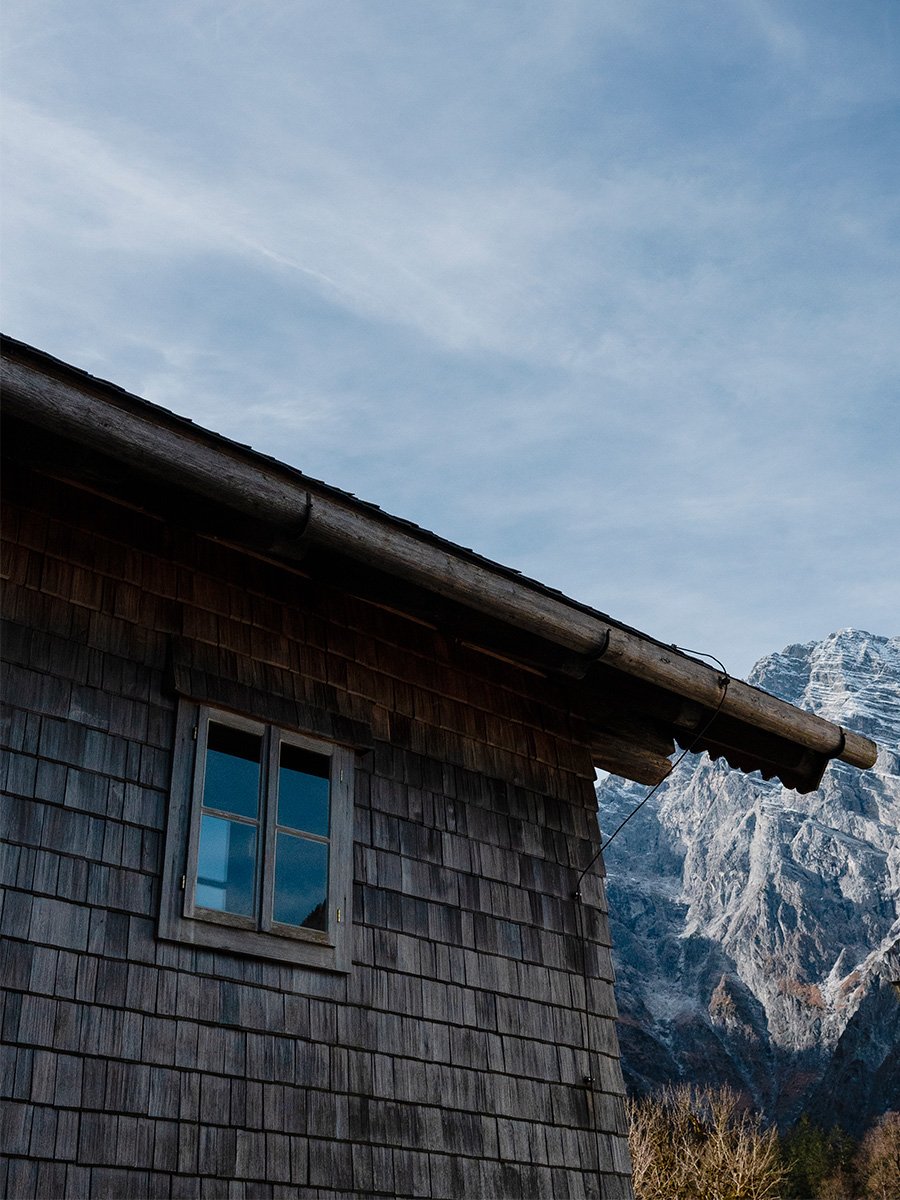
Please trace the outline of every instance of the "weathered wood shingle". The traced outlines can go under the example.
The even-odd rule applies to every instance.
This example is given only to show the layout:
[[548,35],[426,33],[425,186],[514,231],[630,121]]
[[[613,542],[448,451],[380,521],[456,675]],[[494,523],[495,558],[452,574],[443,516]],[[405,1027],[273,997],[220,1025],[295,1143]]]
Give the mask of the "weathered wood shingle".
[[[2,824],[9,846],[2,863],[3,1084],[9,1095],[3,1121],[7,1195],[344,1196],[597,1196],[599,1163],[606,1198],[628,1195],[605,898],[596,884],[578,924],[571,896],[577,875],[597,849],[591,770],[583,732],[556,682],[476,652],[433,628],[351,594],[327,565],[286,568],[54,479],[16,491],[8,502],[7,614]],[[170,684],[179,671],[210,700],[357,745],[354,966],[347,977],[161,941],[155,936],[176,702]],[[598,1089],[588,1096],[582,1078],[591,1073]]]

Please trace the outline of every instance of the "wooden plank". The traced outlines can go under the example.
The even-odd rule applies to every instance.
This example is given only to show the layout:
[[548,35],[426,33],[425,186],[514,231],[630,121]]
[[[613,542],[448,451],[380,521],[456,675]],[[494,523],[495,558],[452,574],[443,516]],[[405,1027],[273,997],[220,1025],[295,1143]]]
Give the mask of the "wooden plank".
[[591,747],[593,761],[596,767],[646,785],[656,785],[670,774],[672,765],[668,758],[649,750],[634,742],[599,730],[594,736]]

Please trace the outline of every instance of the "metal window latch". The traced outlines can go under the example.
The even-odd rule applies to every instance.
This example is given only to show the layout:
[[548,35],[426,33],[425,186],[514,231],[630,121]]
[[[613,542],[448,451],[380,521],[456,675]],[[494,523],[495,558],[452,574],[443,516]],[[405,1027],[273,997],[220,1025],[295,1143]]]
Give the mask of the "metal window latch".
[[336,910],[336,917],[337,923],[342,923],[342,910],[340,906]]

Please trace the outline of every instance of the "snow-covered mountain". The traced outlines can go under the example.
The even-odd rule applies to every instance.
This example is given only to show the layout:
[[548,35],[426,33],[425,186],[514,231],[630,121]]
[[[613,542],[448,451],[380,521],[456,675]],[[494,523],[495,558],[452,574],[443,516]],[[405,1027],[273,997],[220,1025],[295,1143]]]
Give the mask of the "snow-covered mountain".
[[[764,1112],[785,1122],[806,1109],[823,1122],[858,1131],[887,1107],[900,1108],[900,995],[888,980],[900,978],[900,640],[845,629],[818,643],[791,646],[758,662],[748,681],[872,738],[881,747],[876,767],[866,773],[832,762],[818,791],[805,796],[698,756],[688,756],[612,843],[605,855],[617,967],[621,1046],[626,1079],[637,1092],[680,1079],[726,1082],[746,1091]],[[601,828],[606,836],[640,801],[648,789],[610,777],[598,787]]]

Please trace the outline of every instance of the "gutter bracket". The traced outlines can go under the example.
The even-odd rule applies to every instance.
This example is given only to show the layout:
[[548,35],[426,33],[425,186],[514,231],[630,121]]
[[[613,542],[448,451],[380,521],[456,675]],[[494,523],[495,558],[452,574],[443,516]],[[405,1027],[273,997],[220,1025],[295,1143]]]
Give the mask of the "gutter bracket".
[[586,654],[575,657],[568,657],[558,668],[566,675],[580,680],[585,678],[593,665],[601,660],[609,648],[611,635],[610,627],[606,629],[599,645]]

